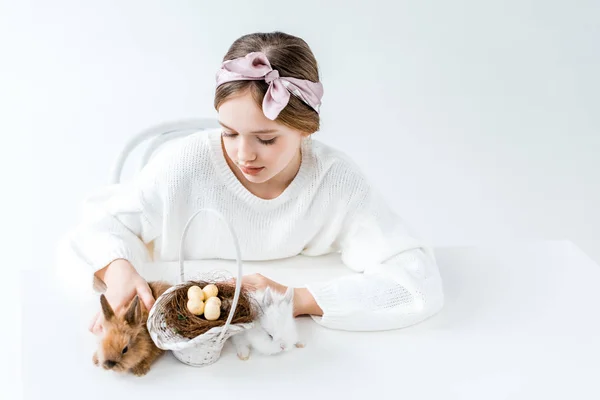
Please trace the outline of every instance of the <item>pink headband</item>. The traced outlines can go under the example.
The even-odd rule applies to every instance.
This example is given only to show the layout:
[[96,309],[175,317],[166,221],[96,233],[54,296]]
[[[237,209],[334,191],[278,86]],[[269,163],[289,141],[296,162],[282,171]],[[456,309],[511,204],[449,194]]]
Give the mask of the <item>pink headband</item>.
[[243,57],[223,62],[221,67],[216,76],[217,87],[226,82],[242,80],[265,80],[269,87],[264,97],[262,106],[265,116],[274,121],[288,103],[290,98],[290,93],[293,94],[311,107],[318,113],[321,103],[321,99],[323,95],[323,88],[322,83],[288,77],[280,77],[278,71],[273,69],[265,54],[261,52],[252,52]]

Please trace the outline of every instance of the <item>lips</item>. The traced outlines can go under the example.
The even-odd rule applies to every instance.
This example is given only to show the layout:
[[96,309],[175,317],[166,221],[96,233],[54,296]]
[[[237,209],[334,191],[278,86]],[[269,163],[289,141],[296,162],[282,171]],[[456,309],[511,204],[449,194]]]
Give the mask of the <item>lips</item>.
[[239,167],[244,174],[251,175],[255,175],[261,172],[264,168],[265,167],[245,167],[240,165]]

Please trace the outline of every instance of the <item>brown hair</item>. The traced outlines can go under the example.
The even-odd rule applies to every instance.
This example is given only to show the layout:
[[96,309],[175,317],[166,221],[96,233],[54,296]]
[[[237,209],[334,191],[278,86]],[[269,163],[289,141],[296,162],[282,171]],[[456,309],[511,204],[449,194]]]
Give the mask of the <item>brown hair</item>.
[[[225,61],[245,56],[252,52],[263,52],[267,57],[273,69],[278,70],[281,76],[296,78],[319,82],[319,75],[317,62],[309,46],[303,39],[281,32],[273,32],[271,33],[256,33],[245,35],[237,39],[230,47],[223,59]],[[279,114],[276,121],[307,134],[311,134],[319,130],[320,124],[319,114],[296,96],[292,95],[288,104]],[[269,85],[263,80],[259,81],[235,81],[225,83],[216,88],[214,103],[216,109],[231,96],[250,90],[252,95],[258,106],[262,109],[262,102]]]

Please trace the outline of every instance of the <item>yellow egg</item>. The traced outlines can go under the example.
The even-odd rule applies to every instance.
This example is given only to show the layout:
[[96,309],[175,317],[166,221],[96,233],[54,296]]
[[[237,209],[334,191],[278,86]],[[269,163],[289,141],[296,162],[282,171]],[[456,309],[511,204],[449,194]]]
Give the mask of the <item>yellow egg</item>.
[[207,320],[216,320],[219,318],[220,314],[220,305],[215,301],[209,301],[211,302],[207,302],[204,311],[204,315]]
[[218,297],[211,297],[206,300],[207,305],[210,302],[214,302],[218,304],[219,308],[220,307],[222,303],[221,304],[221,299]]
[[190,312],[195,315],[202,315],[205,309],[205,304],[203,301],[195,299],[189,299],[187,303],[187,307]]
[[218,295],[218,289],[216,285],[212,284],[208,284],[202,289],[205,295],[205,299],[207,299],[211,297],[214,297]]
[[188,299],[195,299],[201,301],[205,300],[205,295],[201,288],[198,286],[194,285],[189,288],[187,293],[188,297]]

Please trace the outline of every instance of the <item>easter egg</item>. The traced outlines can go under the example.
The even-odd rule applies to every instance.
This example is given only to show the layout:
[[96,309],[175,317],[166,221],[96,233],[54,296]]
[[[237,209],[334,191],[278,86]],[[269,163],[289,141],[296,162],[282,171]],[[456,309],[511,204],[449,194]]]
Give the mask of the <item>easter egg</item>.
[[218,319],[220,315],[220,304],[216,301],[211,301],[206,303],[204,311],[204,317],[208,320],[212,321]]
[[222,303],[220,298],[218,297],[211,297],[207,299],[206,302],[208,305],[208,302],[215,303],[217,303],[220,308]]
[[187,303],[187,307],[190,312],[195,315],[202,315],[205,309],[205,303],[201,300],[194,299],[190,299]]
[[200,301],[202,301],[205,299],[205,295],[202,289],[198,286],[194,285],[189,288],[187,293],[188,297],[188,299],[196,299]]
[[208,284],[202,289],[205,295],[205,299],[209,299],[208,298],[217,296],[218,292],[218,289],[216,285],[212,284]]

